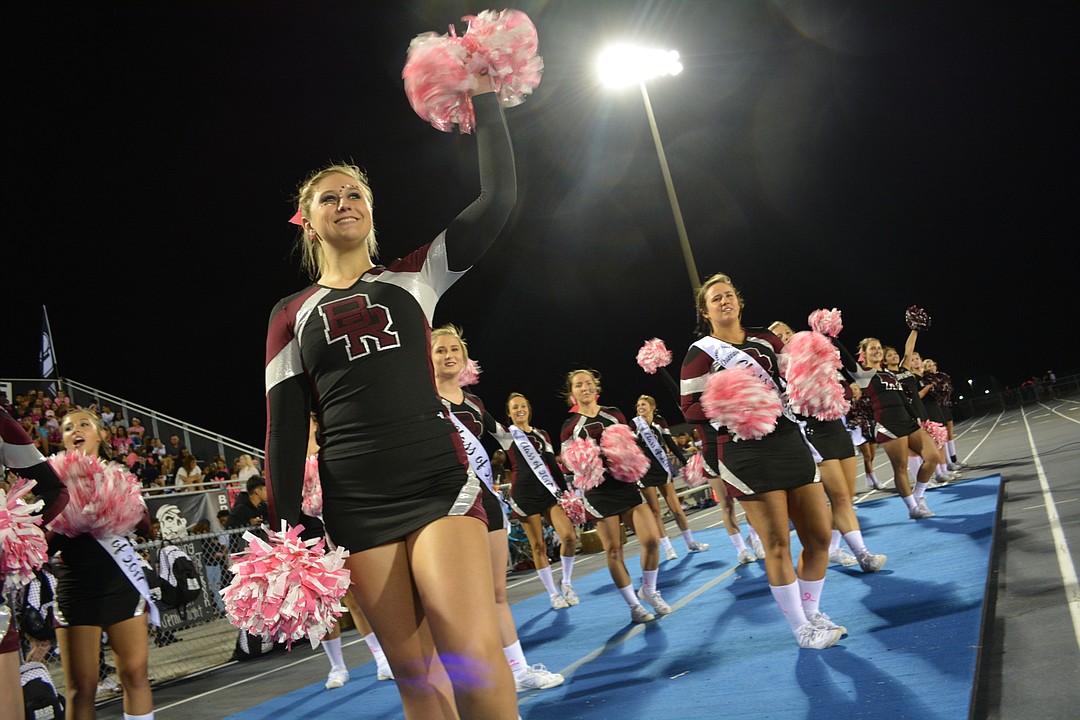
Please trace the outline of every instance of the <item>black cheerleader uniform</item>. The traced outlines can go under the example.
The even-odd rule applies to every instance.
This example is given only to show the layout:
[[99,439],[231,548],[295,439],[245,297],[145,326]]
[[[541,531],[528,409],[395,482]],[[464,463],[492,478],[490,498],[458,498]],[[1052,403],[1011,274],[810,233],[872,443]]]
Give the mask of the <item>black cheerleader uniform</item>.
[[[442,397],[442,402],[447,411],[453,414],[481,443],[485,436],[495,437],[499,430],[498,423],[485,409],[482,401],[477,396],[464,391],[462,403],[456,404]],[[481,499],[487,519],[489,533],[505,529],[505,518],[499,498],[481,481]],[[485,447],[485,451],[490,452],[489,448]]]
[[[603,480],[599,486],[585,491],[584,498],[587,510],[597,518],[616,517],[642,503],[643,499],[636,483],[617,480],[605,467]],[[615,407],[602,406],[597,416],[591,418],[575,412],[565,421],[560,434],[562,448],[575,439],[588,438],[599,445],[604,428],[617,424],[627,424],[624,414]]]
[[458,514],[487,520],[480,503],[481,481],[469,470],[461,439],[445,412],[435,389],[429,337],[434,308],[442,294],[478,260],[502,228],[517,198],[512,148],[496,95],[482,94],[472,98],[476,115],[481,194],[437,238],[404,258],[367,271],[348,289],[313,285],[280,301],[272,312],[268,330],[265,374],[268,418],[266,476],[271,524],[297,522],[300,512],[310,409],[317,410],[320,432],[319,469],[324,501],[324,523],[332,542],[354,553],[403,538],[441,517]]
[[880,444],[915,433],[920,428],[913,416],[903,391],[903,387],[894,374],[883,369],[875,371],[862,393],[869,399],[874,410],[875,428],[875,442]]
[[[556,504],[558,500],[536,474],[530,465],[524,461],[515,442],[511,442],[504,448],[510,465],[511,481],[511,508],[514,514],[518,518],[541,514]],[[527,432],[522,431],[530,443],[540,456],[558,490],[560,495],[568,489],[566,480],[554,456],[554,450],[550,437],[546,431],[534,427]]]
[[[649,468],[639,482],[642,487],[660,487],[672,481],[672,477],[653,453],[641,436],[641,432],[635,422],[632,426],[638,438],[638,443],[644,454],[650,461]],[[649,428],[662,450],[666,447],[685,465],[686,460],[682,450],[674,440],[668,422],[660,415],[654,412],[654,418]]]
[[[797,423],[782,414],[777,420],[775,430],[759,439],[734,441],[726,427],[717,428],[716,465],[730,495],[735,498],[777,490],[785,490],[820,481],[815,461]],[[710,374],[725,371],[708,352],[695,344],[688,349],[681,368],[680,403],[687,421],[701,424],[710,422],[701,405],[700,398]],[[779,374],[777,356],[784,346],[776,335],[765,329],[746,329],[744,342],[730,344],[748,356],[768,373],[777,387],[784,388],[784,383]],[[707,463],[710,459],[708,452],[704,458]]]

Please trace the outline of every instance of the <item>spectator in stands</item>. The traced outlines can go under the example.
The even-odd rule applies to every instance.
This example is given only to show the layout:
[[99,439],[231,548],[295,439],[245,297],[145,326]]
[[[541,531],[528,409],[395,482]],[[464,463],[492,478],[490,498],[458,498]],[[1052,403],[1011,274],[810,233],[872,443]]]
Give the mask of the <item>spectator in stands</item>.
[[166,455],[172,456],[178,462],[181,450],[185,449],[181,444],[178,436],[174,434],[169,437],[169,441],[166,447]]
[[100,416],[103,426],[108,428],[113,425],[115,418],[115,413],[113,412],[108,404],[102,404]]
[[213,483],[218,483],[217,487],[224,488],[226,484],[231,478],[231,473],[228,471],[225,459],[220,456],[215,456],[210,467],[207,470],[204,477],[204,482]]
[[127,432],[132,442],[132,447],[136,448],[141,447],[144,443],[144,437],[145,427],[142,426],[140,419],[136,417],[132,419],[131,424],[127,429]]
[[128,434],[127,427],[121,424],[116,424],[113,429],[113,437],[111,443],[115,457],[122,457],[128,454],[132,447],[132,441]]
[[247,482],[250,478],[260,474],[259,469],[251,455],[245,453],[240,455],[237,459],[236,466],[237,479],[241,482]]
[[166,449],[160,439],[154,436],[147,436],[145,444],[147,447],[149,453],[157,457],[159,460],[167,454]]
[[261,525],[267,513],[267,492],[265,479],[260,476],[254,476],[247,481],[245,493],[238,494],[236,498],[228,520],[227,528],[246,528]]
[[202,482],[202,472],[198,465],[194,455],[187,453],[183,458],[181,466],[176,472],[174,484],[176,488],[180,489],[186,486],[195,485]]

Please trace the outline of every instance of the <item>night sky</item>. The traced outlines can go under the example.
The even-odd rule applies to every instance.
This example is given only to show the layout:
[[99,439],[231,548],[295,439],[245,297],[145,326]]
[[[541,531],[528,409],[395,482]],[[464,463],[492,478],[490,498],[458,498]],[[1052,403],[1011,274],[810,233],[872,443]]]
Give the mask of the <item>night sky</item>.
[[[484,371],[475,390],[500,420],[507,392],[520,390],[534,402],[535,424],[556,436],[566,411],[558,393],[567,370],[589,366],[602,372],[602,401],[631,413],[638,394],[654,394],[672,424],[682,419],[661,382],[639,370],[633,358],[642,342],[657,335],[675,352],[674,373],[694,335],[691,290],[640,94],[635,87],[616,93],[598,86],[595,55],[605,42],[623,39],[680,51],[686,71],[648,86],[698,270],[730,273],[747,300],[743,324],[756,327],[780,318],[800,330],[816,307],[841,308],[849,348],[869,334],[898,346],[905,340],[904,309],[917,303],[934,318],[917,348],[957,379],[1014,384],[1052,368],[1060,375],[1080,368],[1075,332],[1065,325],[1076,318],[1077,130],[1076,3],[523,0],[515,5],[535,21],[546,66],[543,82],[524,105],[507,110],[520,176],[518,207],[490,252],[443,297],[435,322],[459,324]],[[20,3],[5,10],[5,154],[9,171],[9,228],[0,256],[6,295],[0,377],[35,377],[42,303],[48,307],[62,375],[259,447],[264,437],[263,363],[266,323],[275,301],[307,285],[293,254],[292,195],[308,171],[340,159],[366,167],[375,192],[375,221],[385,262],[432,239],[478,192],[474,139],[427,126],[409,107],[399,78],[410,38],[486,7],[442,0],[383,2],[213,0],[209,2]]]

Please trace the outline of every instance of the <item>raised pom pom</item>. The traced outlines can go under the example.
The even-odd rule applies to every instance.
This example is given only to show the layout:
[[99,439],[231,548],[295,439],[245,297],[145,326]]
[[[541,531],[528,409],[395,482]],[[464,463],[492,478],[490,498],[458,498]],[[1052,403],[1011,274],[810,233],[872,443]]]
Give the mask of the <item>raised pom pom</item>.
[[673,357],[671,351],[668,350],[662,340],[658,338],[654,338],[645,342],[639,350],[636,357],[637,364],[648,374],[655,374],[659,368],[665,367],[671,363]]
[[905,321],[910,330],[921,331],[928,330],[931,326],[931,319],[926,311],[916,306],[910,306],[905,313]]
[[830,310],[822,309],[815,310],[811,313],[808,319],[810,327],[814,331],[833,338],[838,337],[843,328],[840,310],[834,308]]
[[478,384],[479,375],[483,371],[475,359],[469,359],[464,367],[459,373],[457,381],[459,387],[464,387]]
[[511,107],[521,104],[540,82],[544,65],[542,57],[538,55],[538,34],[530,18],[523,12],[511,8],[501,11],[485,10],[475,16],[466,16],[462,19],[470,24],[465,36],[467,46],[476,45],[475,53],[485,60],[496,93],[504,106]]
[[691,487],[697,487],[706,483],[708,479],[704,471],[704,465],[702,456],[700,452],[696,452],[691,455],[686,464],[680,472],[680,475],[685,483]]
[[636,483],[649,469],[650,461],[644,454],[630,428],[625,425],[617,424],[606,427],[601,436],[600,447],[606,460],[607,468],[616,479],[623,482]]
[[788,381],[787,392],[791,407],[795,412],[824,421],[837,420],[844,416],[850,408],[850,404],[845,398],[844,389],[838,378],[840,363],[839,352],[822,333],[811,331],[802,331],[792,336],[784,350],[787,357],[786,376]]
[[948,430],[943,424],[932,421],[922,421],[920,424],[930,436],[937,448],[944,448],[948,440]]
[[846,421],[849,427],[857,425],[865,438],[872,441],[875,436],[874,429],[875,425],[873,405],[871,400],[865,394],[851,403],[851,407],[846,417]]
[[46,540],[40,526],[41,516],[36,514],[43,506],[43,501],[39,500],[29,504],[22,499],[36,485],[36,481],[19,481],[6,493],[0,486],[0,586],[5,581],[14,587],[21,587],[33,579],[35,570],[39,569],[47,559],[48,552]]
[[752,371],[742,366],[736,366],[711,374],[701,397],[702,408],[708,418],[729,429],[734,440],[759,439],[772,432],[782,411],[780,396]]
[[508,9],[500,12],[489,10],[462,19],[470,23],[465,35],[458,37],[452,25],[448,36],[431,32],[418,35],[410,43],[402,76],[408,101],[417,114],[441,131],[450,131],[456,124],[462,133],[471,133],[475,125],[475,116],[470,93],[476,88],[474,74],[487,72],[502,104],[508,107],[521,104],[539,83],[544,61],[537,53],[538,39],[535,27],[526,14],[516,10]]
[[68,488],[69,501],[60,514],[49,523],[48,529],[73,537],[87,532],[98,539],[113,535],[125,535],[135,528],[143,518],[146,509],[138,479],[123,466],[114,462],[103,463],[99,458],[77,451],[61,451],[47,460]]
[[584,505],[583,499],[568,491],[564,491],[558,501],[561,508],[574,525],[583,525],[589,518],[589,514]]
[[585,438],[580,438],[567,443],[563,448],[561,454],[562,463],[573,475],[573,483],[575,487],[585,490],[590,490],[600,485],[604,480],[604,470],[599,448],[592,440]]
[[313,648],[327,634],[345,609],[340,603],[351,582],[350,573],[343,565],[349,552],[339,547],[328,553],[323,553],[325,539],[301,540],[302,526],[290,528],[283,522],[281,532],[269,531],[267,542],[247,531],[243,537],[250,543],[247,550],[234,556],[233,581],[221,592],[229,620],[232,624],[248,633],[286,643],[289,648],[295,640],[307,637]]
[[934,384],[930,392],[936,402],[942,405],[948,406],[952,406],[952,399],[953,387],[951,378],[948,374],[941,372],[925,373],[923,378],[929,380]]
[[306,515],[313,517],[321,518],[323,511],[323,501],[317,454],[313,454],[306,459],[302,497],[301,511]]

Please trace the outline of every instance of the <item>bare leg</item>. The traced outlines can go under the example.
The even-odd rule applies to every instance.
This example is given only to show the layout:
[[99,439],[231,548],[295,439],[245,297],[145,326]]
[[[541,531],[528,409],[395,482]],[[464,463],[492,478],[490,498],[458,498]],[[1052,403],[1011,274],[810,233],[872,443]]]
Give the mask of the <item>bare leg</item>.
[[99,654],[101,647],[102,628],[97,626],[72,626],[57,628],[57,642],[62,662],[67,704],[66,709],[66,717],[70,720],[88,720],[96,717],[95,701],[97,685],[99,677]]
[[596,521],[597,532],[605,551],[609,573],[617,588],[622,588],[633,584],[624,562],[622,538],[619,516],[614,516],[600,519]]
[[[0,697],[9,699],[3,703],[6,709],[0,709],[0,717],[5,717],[11,720],[25,720],[25,709],[24,704],[21,700],[22,694],[20,675],[20,664],[19,651],[15,651],[0,654]],[[16,698],[21,698],[17,702]]]
[[153,711],[152,694],[148,674],[148,661],[149,647],[147,627],[147,616],[143,614],[110,626],[106,630],[117,668],[118,675],[123,689],[123,704],[124,712],[133,715],[149,714]]

